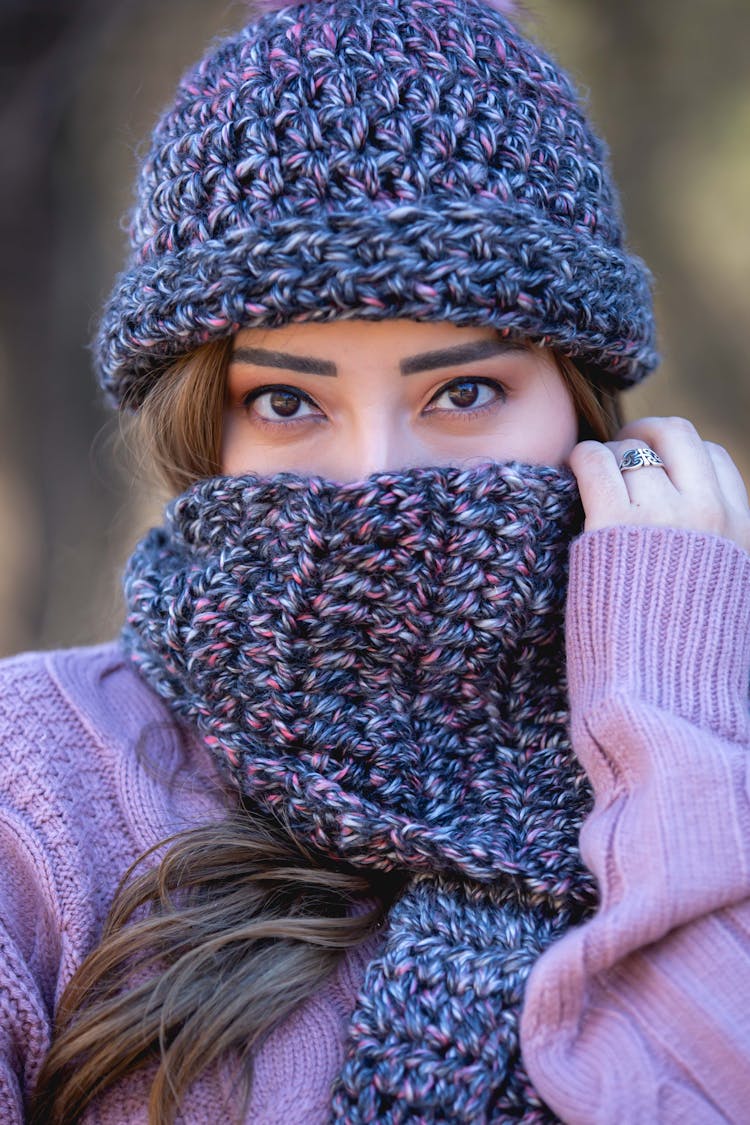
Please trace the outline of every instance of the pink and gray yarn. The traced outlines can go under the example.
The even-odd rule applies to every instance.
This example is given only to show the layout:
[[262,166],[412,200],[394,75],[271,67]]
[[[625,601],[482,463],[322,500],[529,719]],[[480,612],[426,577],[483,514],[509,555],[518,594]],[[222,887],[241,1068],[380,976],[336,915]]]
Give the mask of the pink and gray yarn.
[[[566,469],[489,464],[476,468],[426,468],[379,474],[349,486],[294,476],[219,478],[198,482],[168,508],[165,525],[141,542],[127,567],[125,644],[144,678],[213,749],[229,780],[266,814],[283,818],[302,843],[344,863],[405,876],[405,888],[389,915],[381,954],[371,963],[350,1024],[347,1058],[333,1094],[331,1120],[342,1125],[554,1121],[528,1081],[518,1047],[518,1013],[530,967],[551,940],[594,908],[596,891],[580,860],[577,835],[591,795],[569,744],[562,627],[568,547],[583,518],[574,480]],[[271,11],[214,49],[186,78],[156,130],[140,178],[131,229],[131,257],[107,305],[96,347],[100,378],[112,400],[136,409],[172,360],[241,328],[349,318],[405,318],[483,326],[569,354],[593,381],[624,387],[641,379],[656,363],[648,272],[625,248],[619,208],[602,144],[591,129],[569,79],[501,13],[475,0],[320,0]]]
[[182,81],[175,103],[158,124],[141,173],[131,228],[131,256],[105,311],[95,351],[102,384],[112,399],[136,408],[166,365],[200,345],[241,328],[340,318],[444,320],[460,325],[486,325],[574,356],[590,377],[624,387],[641,379],[657,363],[647,269],[624,248],[620,212],[602,144],[590,128],[570,79],[502,14],[477,0],[315,0],[268,13],[217,47]]
[[550,940],[593,908],[594,888],[579,859],[578,832],[590,799],[587,784],[569,746],[562,624],[568,546],[582,519],[575,483],[568,470],[510,464],[471,468],[411,469],[345,485],[293,476],[217,478],[197,483],[168,508],[164,527],[151,531],[130,559],[125,584],[128,612],[124,641],[143,677],[212,748],[230,779],[259,808],[286,821],[301,842],[349,864],[407,875],[406,888],[389,916],[382,954],[371,964],[351,1024],[348,1057],[334,1096],[332,1120],[349,1123],[553,1121],[530,1086],[519,1055],[517,1017],[529,968]]

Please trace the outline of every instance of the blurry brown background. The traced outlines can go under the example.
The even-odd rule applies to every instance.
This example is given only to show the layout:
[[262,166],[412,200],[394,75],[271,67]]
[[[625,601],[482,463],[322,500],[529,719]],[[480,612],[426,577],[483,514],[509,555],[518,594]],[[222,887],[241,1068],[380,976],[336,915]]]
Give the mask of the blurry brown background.
[[[158,514],[158,505],[127,471],[115,423],[100,403],[86,349],[100,305],[123,258],[124,238],[119,220],[129,206],[137,152],[181,73],[213,37],[241,25],[247,8],[237,0],[0,0],[0,133],[2,169],[0,188],[0,654],[24,648],[93,642],[113,635],[120,617],[119,573],[136,535]],[[750,347],[750,4],[745,0],[529,0],[531,31],[563,61],[589,95],[592,116],[608,140],[634,249],[646,258],[655,274],[664,366],[651,383],[630,395],[628,415],[679,413],[691,417],[705,437],[725,444],[750,480]]]

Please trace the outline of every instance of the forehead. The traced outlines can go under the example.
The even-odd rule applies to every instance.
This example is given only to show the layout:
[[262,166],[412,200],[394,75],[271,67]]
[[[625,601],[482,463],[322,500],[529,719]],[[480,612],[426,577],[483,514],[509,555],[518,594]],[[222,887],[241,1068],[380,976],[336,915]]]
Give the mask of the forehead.
[[444,321],[424,322],[402,319],[375,321],[343,319],[324,323],[289,324],[276,328],[256,328],[240,330],[235,337],[234,348],[270,348],[324,357],[356,353],[372,354],[374,348],[382,358],[390,356],[402,357],[429,350],[449,347],[472,341],[495,340],[499,338],[496,330],[490,327],[460,327]]

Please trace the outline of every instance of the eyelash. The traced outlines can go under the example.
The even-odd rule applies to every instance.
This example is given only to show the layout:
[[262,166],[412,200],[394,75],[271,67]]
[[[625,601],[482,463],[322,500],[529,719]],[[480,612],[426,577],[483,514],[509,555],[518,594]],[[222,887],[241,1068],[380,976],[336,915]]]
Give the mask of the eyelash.
[[[317,405],[311,397],[293,386],[282,384],[271,384],[256,388],[244,396],[242,400],[242,407],[248,412],[253,403],[264,394],[285,391],[299,398],[299,400],[317,408]],[[309,420],[310,415],[306,415],[301,418],[292,417],[286,420],[280,417],[276,420],[272,421],[256,415],[253,423],[261,426],[276,429],[300,424],[301,422]]]
[[507,391],[503,384],[496,380],[484,377],[463,377],[450,380],[438,390],[430,401],[432,403],[452,388],[468,383],[480,386],[487,386],[497,393],[497,397],[489,402],[463,409],[445,410],[441,412],[464,418],[483,413],[498,403],[507,400]]
[[[483,377],[464,378],[451,379],[437,391],[430,402],[439,398],[453,387],[468,383],[489,387],[497,393],[497,399],[476,407],[468,407],[464,409],[446,410],[442,412],[464,418],[483,413],[488,409],[507,398],[506,388],[496,380]],[[253,403],[264,394],[280,391],[285,391],[298,397],[300,401],[319,409],[313,399],[304,392],[295,387],[283,384],[271,384],[256,388],[244,396],[241,403],[243,408],[249,411]],[[300,418],[292,417],[288,419],[279,418],[273,421],[256,414],[254,424],[275,429],[297,425],[315,416],[305,415]],[[441,412],[438,410],[427,413]]]

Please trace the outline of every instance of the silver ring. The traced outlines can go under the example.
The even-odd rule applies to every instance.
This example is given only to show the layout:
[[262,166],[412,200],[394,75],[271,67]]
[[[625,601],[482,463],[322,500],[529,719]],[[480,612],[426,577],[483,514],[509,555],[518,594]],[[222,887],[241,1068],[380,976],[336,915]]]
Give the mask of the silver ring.
[[664,466],[664,463],[657,453],[648,447],[641,447],[626,451],[619,463],[618,468],[621,472],[652,466]]

